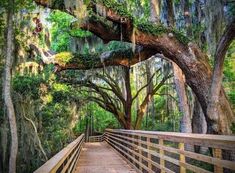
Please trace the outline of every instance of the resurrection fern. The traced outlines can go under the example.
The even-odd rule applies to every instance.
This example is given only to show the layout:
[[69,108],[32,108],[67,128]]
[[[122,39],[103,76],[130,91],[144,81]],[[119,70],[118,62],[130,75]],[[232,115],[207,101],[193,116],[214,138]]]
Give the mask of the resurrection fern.
[[59,53],[55,55],[55,59],[56,63],[61,64],[59,65],[64,65],[68,63],[68,61],[69,63],[72,58],[73,60],[73,54],[69,52],[62,52],[60,53]]
[[157,25],[146,21],[140,21],[136,20],[135,22],[135,26],[136,26],[138,30],[151,34],[156,36],[159,35],[163,34],[168,32],[168,29],[164,26],[160,24]]
[[133,17],[130,12],[126,9],[124,4],[122,3],[117,2],[114,0],[96,0],[96,2],[103,4],[104,4],[104,6],[110,9],[111,9],[121,16],[129,18],[131,21],[133,18]]
[[183,44],[187,45],[190,41],[191,41],[189,37],[188,37],[182,32],[181,32],[178,30],[174,28],[171,30],[174,35],[177,39],[179,41]]

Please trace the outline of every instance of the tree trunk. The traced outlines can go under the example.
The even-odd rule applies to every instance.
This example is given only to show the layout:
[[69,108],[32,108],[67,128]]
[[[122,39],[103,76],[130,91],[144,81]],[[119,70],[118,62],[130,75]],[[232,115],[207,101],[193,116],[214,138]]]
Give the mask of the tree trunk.
[[[205,119],[205,117],[200,104],[195,96],[194,95],[195,99],[194,102],[194,106],[192,118],[192,131],[193,133],[206,134],[207,132],[207,123]],[[194,147],[195,152],[200,153],[204,153],[209,149],[205,147],[195,146]]]
[[167,25],[171,27],[174,27],[175,25],[174,12],[173,5],[173,1],[171,0],[166,0],[167,6]]
[[[154,102],[154,98],[153,96],[147,106],[147,114],[151,116],[148,116],[152,118],[152,121],[155,121],[155,116],[156,118],[155,113],[156,115]],[[151,75],[152,77],[151,68],[151,62],[153,61],[149,60],[151,61],[147,61],[145,65],[146,69],[146,72],[147,82],[150,81]],[[151,81],[147,87],[147,93],[149,93],[153,92],[153,80],[151,80]]]
[[188,102],[187,96],[185,83],[185,79],[184,74],[183,74],[181,69],[174,63],[173,63],[174,79],[175,84],[177,93],[178,94],[179,102],[179,109],[182,114],[183,114],[182,118],[180,122],[180,132],[187,133],[192,133],[191,118],[190,112],[190,108]]
[[11,135],[11,146],[10,150],[9,167],[9,173],[15,173],[16,171],[16,160],[18,149],[18,143],[17,128],[15,114],[14,108],[11,95],[11,73],[13,58],[13,52],[14,44],[13,40],[14,38],[13,29],[14,31],[13,24],[14,6],[14,2],[13,0],[9,0],[8,3],[7,27],[7,33],[6,54],[5,69],[3,87],[4,99],[4,103],[6,107],[7,113],[9,120]]
[[130,82],[130,68],[128,67],[124,67],[124,74],[126,94],[126,103],[124,109],[125,114],[126,126],[125,128],[127,129],[131,129],[132,128],[131,121],[131,115],[132,99],[131,89]]
[[195,96],[194,107],[193,111],[192,124],[192,132],[195,133],[205,134],[207,131],[207,126],[204,114],[203,113],[201,106],[196,97]]
[[[190,108],[188,101],[186,88],[185,81],[185,77],[182,71],[178,66],[178,65],[173,62],[172,61],[172,65],[174,74],[174,80],[178,97],[179,99],[179,109],[182,114],[182,118],[180,122],[180,132],[187,133],[192,133],[191,119]],[[175,22],[174,17],[173,1],[171,0],[167,0],[168,10],[168,16],[169,26],[174,27]],[[187,14],[187,11],[189,14],[189,10],[188,8],[184,8],[185,13]],[[188,7],[188,1],[186,1],[184,5]],[[186,22],[188,21],[187,19]]]
[[[201,5],[201,0],[196,0],[195,3],[195,22],[194,22],[196,27],[201,29],[199,30],[201,31],[202,24],[203,22],[204,17],[205,19]],[[195,32],[193,33],[194,35],[195,40],[200,48],[202,48],[205,43],[206,39],[205,36],[205,32]]]
[[161,0],[150,0],[150,20],[151,22],[156,23],[160,22],[160,12]]
[[220,92],[224,93],[223,89],[221,90],[223,74],[223,67],[225,56],[230,44],[234,40],[235,36],[235,18],[232,22],[226,29],[218,44],[215,56],[215,62],[212,79],[211,84],[211,86],[209,96],[209,103],[207,111],[207,115],[212,119],[215,121],[211,123],[213,124],[212,125],[208,130],[209,133],[219,128],[221,128],[216,125],[217,123],[215,122],[219,121],[219,115],[222,113],[220,107],[219,103],[220,101]]
[[189,0],[183,0],[184,14],[185,25],[187,36],[192,37],[192,27],[191,29],[192,20],[190,12],[190,7]]
[[[135,83],[136,87],[135,90],[138,91],[140,85],[139,82],[140,77],[138,71],[139,70],[141,70],[137,67],[139,66],[136,66],[132,67],[135,69],[133,69],[135,72]],[[139,96],[137,96],[135,100],[135,105],[136,115],[135,119],[137,117],[139,106]]]
[[206,36],[209,53],[210,52],[213,56],[216,50],[216,46],[219,40],[223,33],[223,31],[225,24],[225,20],[224,9],[223,0],[206,0],[205,3],[205,23],[207,24],[206,31]]

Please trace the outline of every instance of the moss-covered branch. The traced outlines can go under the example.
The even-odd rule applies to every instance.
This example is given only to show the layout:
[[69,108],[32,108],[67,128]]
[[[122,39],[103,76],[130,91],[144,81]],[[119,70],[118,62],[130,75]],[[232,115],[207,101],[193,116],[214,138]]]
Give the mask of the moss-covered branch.
[[143,60],[147,59],[152,55],[154,54],[154,51],[146,49],[145,50],[140,48],[141,47],[137,47],[134,53],[131,48],[125,49],[120,49],[111,51],[107,51],[103,53],[99,54],[98,53],[90,54],[73,54],[69,52],[62,52],[55,55],[54,56],[54,62],[57,66],[57,71],[65,70],[70,69],[85,69],[98,68],[102,68],[106,66],[128,66],[128,67],[140,61],[140,59]]

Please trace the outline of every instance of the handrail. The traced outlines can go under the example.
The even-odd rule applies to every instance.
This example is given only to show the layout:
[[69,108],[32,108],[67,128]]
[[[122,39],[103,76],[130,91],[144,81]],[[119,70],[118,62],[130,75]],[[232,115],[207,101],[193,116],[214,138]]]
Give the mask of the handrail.
[[89,136],[88,141],[91,142],[103,142],[103,134],[101,135],[93,136]]
[[61,173],[65,172],[72,173],[74,170],[76,166],[78,159],[80,155],[81,149],[84,142],[84,134],[82,134],[75,140],[68,145],[58,153],[49,160],[34,172],[35,173],[50,173],[61,172]]
[[[157,172],[156,169],[161,170],[161,172],[168,172],[172,173],[175,172],[186,173],[187,170],[200,173],[223,172],[224,169],[235,170],[235,161],[222,159],[222,153],[225,151],[230,154],[235,152],[235,136],[216,135],[198,134],[194,134],[170,132],[158,132],[134,130],[122,130],[106,129],[104,137],[107,142],[123,156],[138,172]],[[193,146],[207,147],[207,151],[211,151],[213,152],[201,153],[203,154],[194,152]]]

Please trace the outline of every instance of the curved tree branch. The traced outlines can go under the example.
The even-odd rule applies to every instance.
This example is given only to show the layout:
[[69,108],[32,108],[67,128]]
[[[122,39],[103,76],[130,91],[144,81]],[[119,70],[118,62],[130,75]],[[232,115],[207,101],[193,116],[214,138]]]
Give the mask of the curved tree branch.
[[172,75],[174,74],[167,74],[167,75],[163,77],[164,78],[160,81],[161,82],[155,85],[153,90],[151,91],[153,92],[147,93],[147,94],[144,99],[140,106],[139,105],[139,109],[137,111],[137,116],[135,124],[135,129],[140,129],[142,120],[147,108],[147,106],[152,97],[156,94],[156,93],[164,84],[166,80],[174,76]]
[[135,95],[132,99],[132,102],[137,98],[141,91],[145,88],[152,82],[153,78],[156,74],[156,73],[160,71],[160,67],[150,78],[146,85],[145,85],[139,89]]

